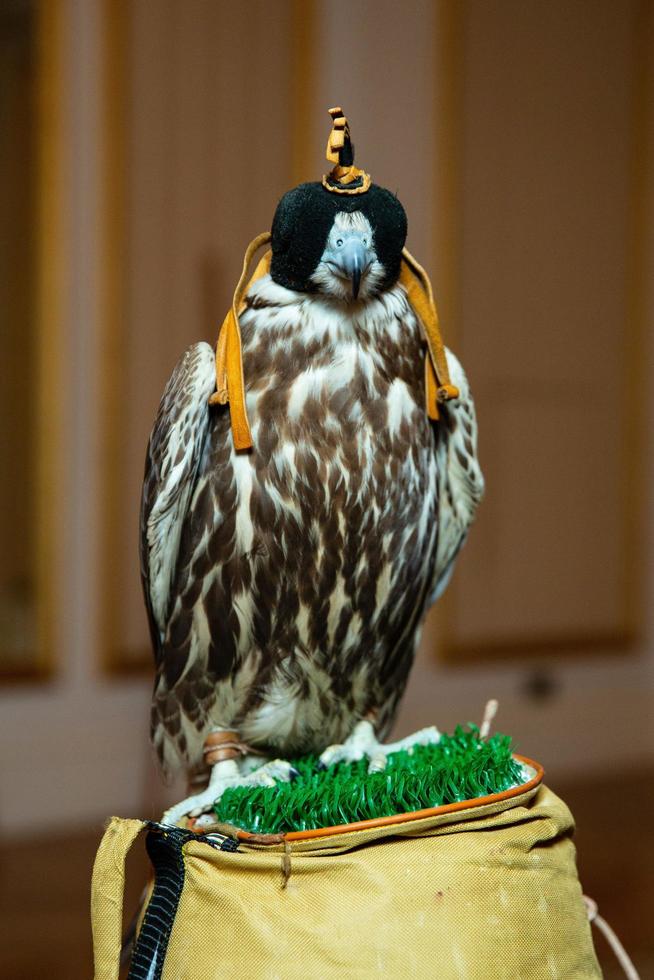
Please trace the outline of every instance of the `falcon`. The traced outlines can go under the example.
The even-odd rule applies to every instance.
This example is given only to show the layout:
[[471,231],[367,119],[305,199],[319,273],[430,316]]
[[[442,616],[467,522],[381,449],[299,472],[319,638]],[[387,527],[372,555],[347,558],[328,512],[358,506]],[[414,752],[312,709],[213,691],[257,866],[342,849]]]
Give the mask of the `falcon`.
[[[391,747],[385,744],[409,675],[426,611],[444,591],[484,490],[476,454],[477,434],[474,406],[465,375],[456,357],[442,347],[428,278],[405,248],[407,218],[399,200],[355,167],[349,127],[340,109],[333,109],[328,158],[336,166],[322,181],[300,185],[280,199],[269,235],[259,237],[272,246],[249,282],[246,268],[216,348],[197,342],[182,355],[165,389],[148,445],[141,508],[141,569],[156,666],[151,722],[152,741],[165,771],[186,770],[191,788],[206,787],[166,813],[168,823],[210,806],[228,786],[293,778],[289,757],[317,752],[325,763],[367,756],[378,769]],[[439,738],[436,728],[414,735],[416,742]]]

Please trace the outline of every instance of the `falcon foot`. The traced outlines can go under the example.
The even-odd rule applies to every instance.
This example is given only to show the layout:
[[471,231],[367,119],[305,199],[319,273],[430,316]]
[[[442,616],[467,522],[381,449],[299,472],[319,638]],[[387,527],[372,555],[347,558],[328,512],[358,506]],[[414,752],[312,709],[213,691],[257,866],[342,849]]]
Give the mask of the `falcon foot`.
[[203,792],[189,797],[171,807],[164,814],[160,822],[167,824],[177,824],[184,816],[197,816],[212,808],[214,804],[222,795],[226,789],[237,787],[274,786],[278,781],[289,782],[298,775],[297,771],[289,762],[279,759],[269,761],[248,772],[244,772],[233,758],[214,763],[209,784]]
[[368,773],[381,772],[386,768],[387,755],[404,750],[410,751],[415,745],[437,744],[442,736],[435,726],[425,728],[394,743],[380,743],[376,738],[373,725],[369,720],[362,720],[355,727],[352,733],[344,743],[329,746],[320,756],[320,767],[325,768],[341,762],[354,762],[365,758],[369,759]]

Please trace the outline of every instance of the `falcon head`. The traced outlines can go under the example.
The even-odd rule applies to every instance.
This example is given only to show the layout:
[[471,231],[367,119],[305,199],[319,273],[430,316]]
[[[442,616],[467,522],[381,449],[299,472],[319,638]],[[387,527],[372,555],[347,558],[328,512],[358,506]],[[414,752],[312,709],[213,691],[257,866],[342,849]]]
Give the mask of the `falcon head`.
[[331,193],[318,182],[301,185],[285,194],[277,207],[272,228],[271,278],[287,288],[302,292],[320,293],[343,302],[363,301],[393,286],[398,279],[407,230],[406,214],[399,200],[387,190],[373,184],[365,194],[345,198]]
[[272,254],[270,274],[275,283],[296,291],[318,293],[345,303],[364,301],[392,287],[398,279],[407,230],[407,219],[403,206],[393,193],[371,182],[369,175],[354,167],[354,148],[350,140],[349,126],[339,107],[331,111],[333,126],[327,150],[327,159],[337,164],[322,181],[302,184],[285,194],[277,207],[272,226]]
[[361,212],[338,212],[335,218],[319,263],[309,279],[318,291],[345,301],[356,300],[359,296],[363,299],[375,294],[384,278],[384,268],[379,260],[375,249],[374,234],[369,221]]

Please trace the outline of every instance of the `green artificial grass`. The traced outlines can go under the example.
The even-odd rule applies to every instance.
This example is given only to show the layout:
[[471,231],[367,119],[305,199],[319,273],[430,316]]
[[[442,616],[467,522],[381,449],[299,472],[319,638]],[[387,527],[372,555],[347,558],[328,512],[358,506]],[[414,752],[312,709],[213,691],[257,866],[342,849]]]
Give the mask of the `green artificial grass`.
[[477,727],[471,724],[466,727],[458,726],[452,735],[443,734],[438,744],[421,746],[389,755],[384,772],[367,774],[368,759],[353,763],[338,763],[325,770],[319,769],[316,755],[290,760],[300,774],[290,783],[278,782],[275,787],[235,788],[226,790],[214,807],[217,820],[251,832],[276,834],[338,825],[458,802],[503,791],[525,782],[523,767],[512,757],[511,738],[498,733],[482,741]]

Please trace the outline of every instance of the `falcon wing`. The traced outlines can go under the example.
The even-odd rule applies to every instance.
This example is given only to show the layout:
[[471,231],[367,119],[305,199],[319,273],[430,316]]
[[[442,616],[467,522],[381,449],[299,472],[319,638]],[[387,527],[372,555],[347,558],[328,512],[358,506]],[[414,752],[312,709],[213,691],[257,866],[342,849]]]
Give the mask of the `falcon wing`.
[[429,603],[435,602],[447,587],[459,552],[464,543],[484,492],[484,481],[477,457],[477,425],[474,404],[467,379],[459,360],[447,349],[446,354],[452,383],[458,387],[460,393],[459,398],[439,407],[441,418],[438,424],[443,430],[437,450],[439,490],[439,527],[434,584]]
[[198,469],[209,427],[210,414],[208,399],[215,389],[215,362],[213,349],[206,343],[198,343],[187,349],[175,367],[163,394],[149,442],[146,458],[140,517],[140,552],[142,581],[155,658],[159,660],[162,642],[171,608],[171,590],[174,580],[182,529],[196,481]]

